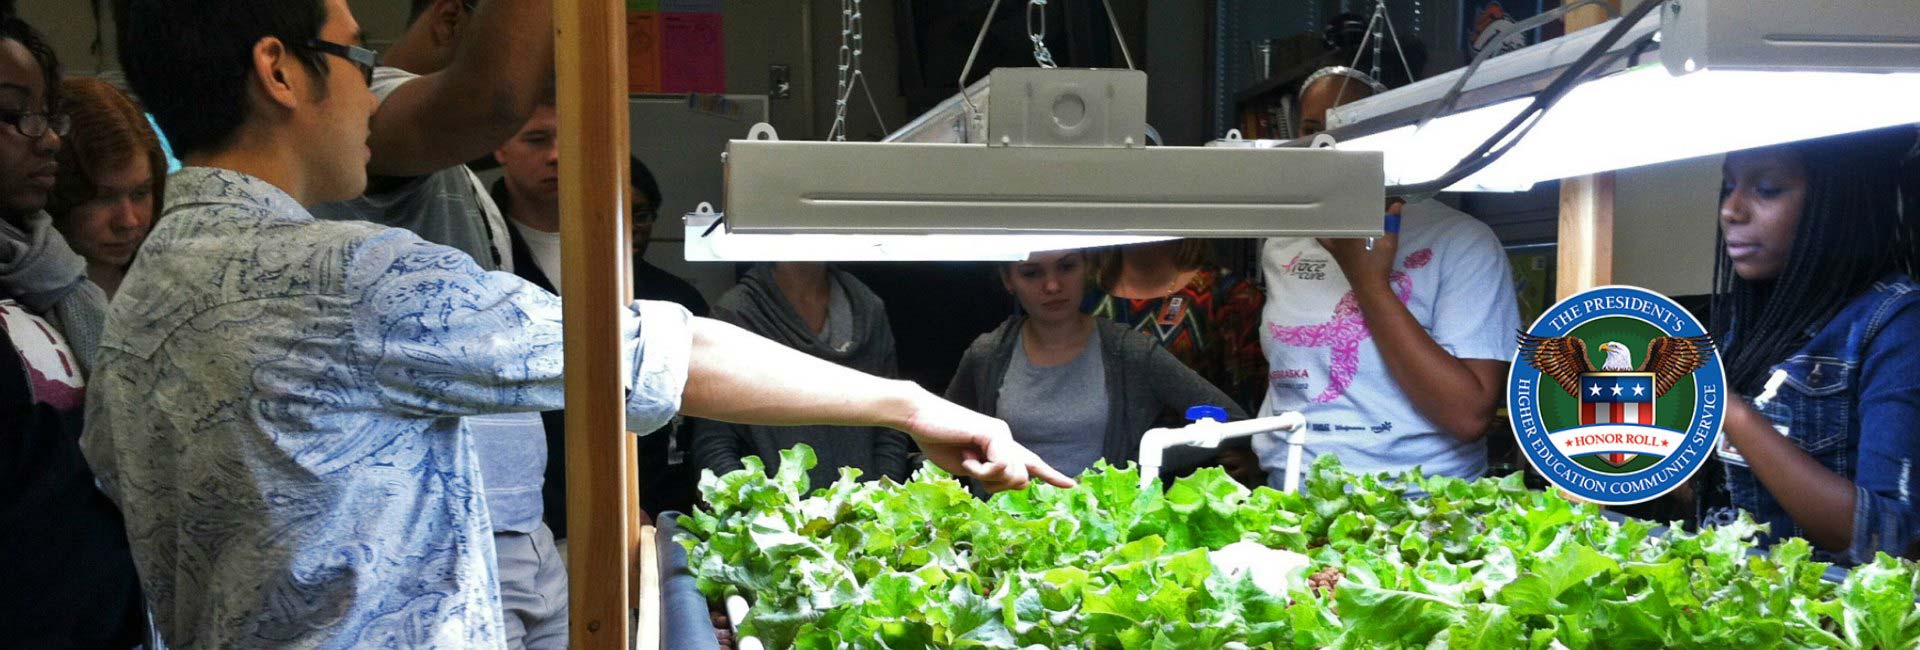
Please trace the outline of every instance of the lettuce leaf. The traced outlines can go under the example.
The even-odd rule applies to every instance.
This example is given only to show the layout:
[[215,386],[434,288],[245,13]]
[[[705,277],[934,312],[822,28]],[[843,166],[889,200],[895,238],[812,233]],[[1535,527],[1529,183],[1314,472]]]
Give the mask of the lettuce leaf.
[[[982,501],[937,467],[922,468],[907,483],[857,481],[858,472],[846,471],[830,486],[810,486],[806,474],[817,458],[802,446],[784,452],[774,471],[747,457],[746,470],[700,480],[707,507],[681,519],[691,569],[703,593],[716,602],[738,593],[754,603],[742,630],[774,648],[1428,648],[1920,648],[1920,574],[1913,563],[1882,556],[1831,584],[1805,540],[1785,539],[1763,555],[1752,552],[1761,527],[1745,517],[1723,528],[1654,536],[1651,522],[1608,520],[1597,508],[1526,489],[1519,475],[1471,481],[1442,477],[1349,475],[1330,455],[1317,458],[1299,493],[1244,488],[1217,469],[1201,470],[1162,489],[1140,486],[1138,469],[1097,464],[1073,490],[1037,485]],[[1227,574],[1208,553],[1243,540],[1304,555],[1315,578],[1266,592],[1245,573]]]

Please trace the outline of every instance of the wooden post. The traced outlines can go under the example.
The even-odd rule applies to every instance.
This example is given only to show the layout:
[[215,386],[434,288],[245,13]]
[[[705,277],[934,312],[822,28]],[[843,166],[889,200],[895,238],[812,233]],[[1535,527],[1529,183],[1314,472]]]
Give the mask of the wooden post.
[[1612,264],[1615,176],[1611,171],[1593,175],[1563,179],[1559,204],[1557,294],[1562,299],[1586,289],[1612,282]]
[[[1558,232],[1557,296],[1563,299],[1585,289],[1610,283],[1612,278],[1614,175],[1611,171],[1598,174],[1562,180]],[[1595,7],[1585,7],[1573,11],[1564,19],[1566,32],[1570,33],[1606,21],[1606,13]],[[1620,8],[1620,0],[1607,0],[1616,10]],[[1572,4],[1578,0],[1563,0],[1563,4]],[[1568,151],[1565,155],[1581,155],[1576,151]]]
[[627,303],[625,214],[629,203],[625,3],[621,0],[555,0],[557,99],[560,157],[563,268],[568,486],[570,631],[572,647],[610,650],[630,645],[630,566],[637,535],[630,518],[635,500],[631,435],[625,434],[625,380],[621,371],[621,317]]
[[640,545],[638,551],[637,573],[641,576],[638,582],[638,593],[635,600],[638,611],[635,649],[654,650],[661,647],[663,612],[662,594],[659,588],[662,578],[657,542],[657,530],[653,525],[638,526]]
[[[1615,175],[1611,171],[1592,175],[1562,179],[1559,205],[1556,294],[1560,300],[1586,289],[1611,283],[1612,279]],[[1595,7],[1584,7],[1571,12],[1564,20],[1566,34],[1607,21],[1606,13]],[[1556,488],[1560,496],[1577,503],[1584,501],[1569,492]],[[1607,0],[1616,10],[1620,9],[1621,0]],[[1572,4],[1579,0],[1563,0],[1563,4]],[[1580,155],[1577,151],[1566,155]]]

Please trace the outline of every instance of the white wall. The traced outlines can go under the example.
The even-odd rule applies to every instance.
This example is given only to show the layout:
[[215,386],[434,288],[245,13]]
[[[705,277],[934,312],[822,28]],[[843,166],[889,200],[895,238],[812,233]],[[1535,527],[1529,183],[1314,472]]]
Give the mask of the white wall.
[[1711,292],[1721,160],[1721,156],[1713,156],[1619,171],[1616,175],[1614,263],[1614,282],[1640,286],[1669,295],[1697,295]]
[[[1671,296],[1705,294],[1711,292],[1722,156],[1718,155],[1619,171],[1616,175],[1614,265],[1614,282],[1642,286]],[[1625,0],[1621,10],[1631,10],[1644,0]],[[1646,116],[1621,115],[1622,125]]]

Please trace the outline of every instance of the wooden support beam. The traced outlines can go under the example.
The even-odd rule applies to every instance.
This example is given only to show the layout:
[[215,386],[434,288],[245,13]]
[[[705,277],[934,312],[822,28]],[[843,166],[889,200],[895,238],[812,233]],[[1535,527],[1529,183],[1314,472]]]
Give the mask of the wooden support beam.
[[570,631],[572,648],[611,650],[630,645],[630,566],[636,539],[630,515],[636,498],[631,436],[626,435],[620,316],[628,301],[624,270],[628,253],[623,219],[629,204],[628,161],[629,153],[625,3],[621,0],[555,0],[557,100],[560,151],[561,227],[566,298],[564,306],[568,486]]
[[660,558],[657,543],[657,530],[653,525],[638,527],[640,544],[637,564],[640,577],[636,600],[638,612],[635,649],[654,650],[662,647],[663,598],[660,588],[662,579]]
[[[1614,174],[1608,172],[1562,180],[1558,229],[1557,297],[1565,298],[1588,288],[1609,284],[1612,280]],[[1569,33],[1604,22],[1607,14],[1596,7],[1585,7],[1573,11],[1565,19],[1565,31]],[[1621,0],[1607,0],[1618,11]],[[1581,155],[1576,151],[1567,151],[1564,155]],[[1563,4],[1572,4],[1578,0],[1563,0]]]
[[1586,289],[1612,283],[1614,199],[1615,178],[1612,171],[1588,176],[1562,179],[1559,207],[1557,289],[1558,298],[1565,298]]
[[[1562,300],[1588,288],[1612,283],[1614,198],[1615,178],[1611,171],[1599,174],[1563,179],[1559,206],[1556,282],[1556,295]],[[1564,20],[1566,34],[1607,21],[1606,13],[1595,6],[1572,10]],[[1568,492],[1555,488],[1561,496],[1575,502],[1585,501]],[[1620,0],[1607,0],[1617,11],[1621,6]],[[1563,0],[1563,4],[1572,4],[1579,0]],[[1578,151],[1568,151],[1565,155],[1579,155]]]

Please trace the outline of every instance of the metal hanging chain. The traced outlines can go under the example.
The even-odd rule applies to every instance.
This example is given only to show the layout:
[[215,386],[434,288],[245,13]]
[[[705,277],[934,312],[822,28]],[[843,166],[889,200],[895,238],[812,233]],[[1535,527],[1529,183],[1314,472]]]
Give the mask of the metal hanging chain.
[[[967,92],[967,80],[1002,0],[993,0],[989,8],[959,76],[957,85],[965,114],[962,125],[964,139],[972,127],[979,109]],[[1045,22],[1044,6],[1047,0],[1029,0],[1028,16],[1029,34],[1036,47],[1035,57],[1045,67],[1054,67],[1051,55],[1046,49],[1044,42]],[[1137,69],[1132,58],[1109,0],[1102,0],[1117,43],[1129,69]],[[1041,7],[1041,20],[1040,31],[1036,34],[1032,28],[1032,19],[1035,7]]]
[[1358,64],[1364,55],[1364,49],[1371,39],[1371,35],[1376,27],[1376,22],[1379,18],[1379,14],[1377,10],[1371,17],[1365,29],[1360,43],[1356,46],[1353,59],[1347,67],[1357,69]]
[[857,86],[863,91],[876,121],[882,132],[890,132],[868,83],[864,83],[864,72],[861,66],[864,46],[864,19],[860,0],[842,0],[842,41],[839,53],[835,116],[828,138],[835,141],[845,141],[848,133],[847,117],[853,90]]
[[1382,62],[1386,40],[1383,29],[1379,26],[1381,22],[1386,22],[1386,5],[1385,0],[1379,0],[1377,4],[1373,19],[1370,23],[1370,29],[1367,35],[1373,42],[1373,53],[1372,64],[1368,74],[1377,81],[1382,78]]
[[[1418,80],[1420,71],[1412,69],[1405,54],[1405,48],[1394,27],[1390,16],[1386,16],[1386,0],[1379,0],[1387,35],[1391,38],[1397,55],[1402,64],[1409,83]],[[1376,46],[1375,60],[1376,64],[1375,69],[1378,70],[1378,61],[1382,58]],[[1417,30],[1418,11],[1416,2],[1416,28]],[[1380,80],[1377,75],[1375,80]]]
[[841,43],[838,54],[834,120],[828,136],[829,140],[844,141],[846,133],[846,119],[852,88],[857,79],[863,46],[862,22],[860,0],[842,0],[842,24]]
[[[1053,69],[1057,66],[1045,42],[1047,28],[1046,15],[1046,8],[1047,0],[1029,0],[1026,17],[1027,31],[1034,48],[1034,58],[1037,65],[1042,68]],[[1035,28],[1035,14],[1039,16],[1038,29]]]
[[1410,81],[1417,77],[1418,71],[1412,70],[1405,56],[1405,49],[1393,27],[1386,0],[1376,0],[1375,9],[1369,21],[1361,42],[1355,49],[1354,59],[1348,67],[1356,68],[1370,40],[1373,47],[1373,57],[1369,76],[1377,81],[1381,80],[1384,43],[1390,38],[1395,46],[1396,52]]

